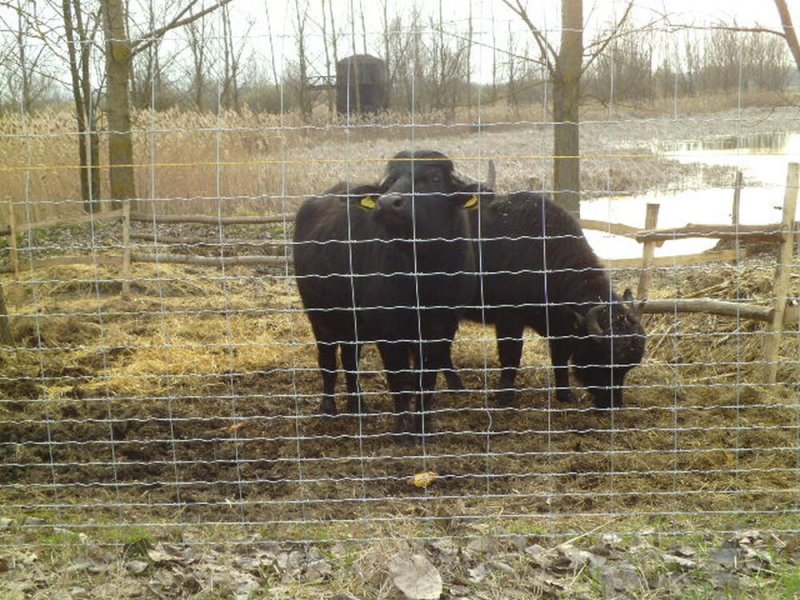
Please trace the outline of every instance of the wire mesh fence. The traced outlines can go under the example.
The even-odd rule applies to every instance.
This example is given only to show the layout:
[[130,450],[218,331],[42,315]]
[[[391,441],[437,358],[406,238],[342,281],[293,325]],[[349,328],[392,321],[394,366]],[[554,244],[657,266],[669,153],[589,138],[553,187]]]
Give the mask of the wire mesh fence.
[[[755,528],[778,535],[797,534],[800,491],[800,330],[795,299],[800,295],[794,207],[797,110],[752,94],[739,77],[736,106],[707,107],[678,94],[678,73],[671,96],[653,111],[586,101],[581,124],[582,224],[552,203],[553,124],[547,93],[537,103],[501,104],[476,87],[477,101],[458,111],[416,111],[322,117],[322,99],[305,124],[297,112],[223,111],[220,85],[216,112],[140,110],[133,121],[137,197],[103,204],[87,218],[79,191],[75,125],[68,115],[13,113],[2,116],[0,139],[4,154],[2,285],[10,340],[0,347],[0,493],[4,528],[23,532],[11,543],[36,546],[67,541],[26,535],[59,528],[121,544],[139,529],[178,532],[196,527],[196,542],[297,542],[472,538],[487,532],[509,539],[534,532],[542,540],[568,541],[581,532],[677,536]],[[440,156],[389,161],[398,151],[439,150]],[[314,206],[305,238],[294,218],[300,206]],[[334,397],[323,393],[324,375],[338,375]],[[647,204],[661,205],[656,221],[646,222]],[[361,398],[346,387],[344,375],[357,380]],[[486,186],[489,163],[496,168],[496,182]]]

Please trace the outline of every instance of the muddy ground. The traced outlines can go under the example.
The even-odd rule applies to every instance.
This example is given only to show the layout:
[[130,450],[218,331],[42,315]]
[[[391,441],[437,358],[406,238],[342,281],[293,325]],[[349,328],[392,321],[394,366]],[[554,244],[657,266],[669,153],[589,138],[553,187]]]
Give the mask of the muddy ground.
[[[4,540],[0,574],[8,592],[28,596],[96,597],[110,573],[133,586],[117,597],[232,596],[317,597],[324,592],[383,599],[399,594],[387,562],[401,550],[426,555],[441,572],[446,597],[497,598],[566,595],[651,597],[755,592],[796,594],[798,487],[798,329],[783,335],[777,384],[766,383],[763,361],[764,324],[706,315],[646,315],[647,353],[643,364],[629,374],[625,408],[596,412],[587,400],[561,405],[554,399],[545,343],[528,334],[517,406],[501,410],[491,401],[497,366],[492,329],[463,324],[453,349],[468,390],[441,392],[435,415],[439,433],[421,445],[405,448],[392,441],[392,408],[375,349],[367,349],[361,366],[370,413],[329,418],[317,415],[320,389],[313,340],[290,271],[136,264],[131,298],[122,300],[118,269],[101,266],[42,269],[2,281],[10,308],[16,347],[0,350],[0,524]],[[760,253],[733,264],[667,267],[654,273],[653,298],[709,297],[770,303],[775,256]],[[45,256],[85,243],[85,232],[72,230],[69,237],[36,238]],[[593,175],[608,188],[640,189],[642,182],[613,182],[614,166],[604,164]],[[101,228],[91,231],[96,253],[113,253],[120,240]],[[279,227],[266,232],[241,228],[230,233],[233,238],[260,241],[287,235]],[[579,551],[613,558],[603,563],[641,576],[609,575]],[[613,271],[614,288],[636,287],[636,271]],[[697,185],[721,184],[731,173],[710,168]],[[713,552],[726,550],[722,579],[714,584]],[[170,232],[219,240],[217,229],[186,231]],[[634,558],[636,546],[657,558],[641,567]],[[494,545],[489,553],[468,545],[485,537]],[[684,178],[683,166],[663,171],[666,178]],[[796,262],[789,295],[800,296]],[[188,247],[171,252],[207,253],[209,248]],[[506,166],[515,173],[529,170],[529,163]],[[224,250],[252,254],[252,244]],[[427,539],[406,549],[398,540]],[[444,148],[471,156],[467,147]]]
[[[672,514],[778,516],[797,510],[796,404],[797,336],[785,336],[778,385],[764,384],[762,359],[763,325],[713,316],[649,316],[644,319],[650,335],[645,362],[629,375],[626,407],[612,412],[594,411],[586,400],[571,406],[555,402],[544,343],[532,333],[527,341],[518,405],[509,409],[495,408],[490,394],[497,376],[492,330],[476,325],[462,325],[454,351],[468,390],[461,392],[441,391],[435,417],[440,433],[423,445],[406,448],[392,442],[392,409],[374,348],[365,352],[363,382],[370,413],[330,418],[317,415],[320,388],[312,339],[290,276],[243,270],[221,273],[182,267],[137,265],[135,296],[122,301],[111,272],[72,266],[72,277],[39,271],[24,286],[6,282],[7,292],[21,314],[14,320],[18,349],[4,354],[0,483],[6,512],[14,518],[44,512],[68,523],[86,523],[86,519],[151,523],[250,522],[286,528],[275,537],[314,538],[315,529],[367,520],[383,526],[412,516],[431,526],[457,518],[532,516],[551,527],[601,516],[662,517]],[[771,261],[767,258],[744,267],[721,265],[661,272],[656,287],[663,297],[675,297],[679,284],[682,296],[739,281],[737,294],[768,295]],[[437,472],[435,484],[421,489],[407,483],[416,472]],[[633,273],[615,273],[617,288],[633,283]]]

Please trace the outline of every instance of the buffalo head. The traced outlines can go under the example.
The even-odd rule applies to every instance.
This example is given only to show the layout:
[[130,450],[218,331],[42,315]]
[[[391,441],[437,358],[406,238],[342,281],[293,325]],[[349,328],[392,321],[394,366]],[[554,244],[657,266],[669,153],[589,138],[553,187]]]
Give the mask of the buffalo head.
[[595,406],[599,408],[617,408],[623,405],[623,387],[624,379],[628,371],[639,364],[643,358],[645,346],[645,333],[640,320],[640,311],[634,300],[630,290],[626,288],[622,301],[616,300],[610,303],[599,304],[593,307],[583,316],[579,316],[577,321],[578,335],[582,338],[573,356],[573,366],[576,377],[592,396]]

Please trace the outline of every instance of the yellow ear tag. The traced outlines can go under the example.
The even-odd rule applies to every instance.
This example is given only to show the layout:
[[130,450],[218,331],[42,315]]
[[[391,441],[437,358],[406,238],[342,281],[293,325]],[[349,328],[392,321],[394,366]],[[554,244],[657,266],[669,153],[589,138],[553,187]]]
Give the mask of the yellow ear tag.
[[371,196],[367,196],[362,198],[360,202],[361,207],[367,210],[375,209],[377,202],[375,198]]
[[465,204],[464,206],[466,209],[473,210],[477,209],[478,205],[478,197],[474,194]]

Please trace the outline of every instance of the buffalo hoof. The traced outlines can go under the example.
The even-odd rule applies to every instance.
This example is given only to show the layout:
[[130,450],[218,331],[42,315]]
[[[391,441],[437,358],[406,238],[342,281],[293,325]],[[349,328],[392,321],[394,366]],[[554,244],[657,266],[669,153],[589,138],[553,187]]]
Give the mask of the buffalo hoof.
[[328,416],[336,416],[337,414],[336,401],[332,398],[326,397],[321,400],[319,411],[321,415]]
[[418,440],[418,436],[414,434],[407,432],[401,433],[395,433],[394,442],[400,446],[405,448],[409,448],[413,447],[417,444]]
[[594,408],[601,410],[609,410],[618,409],[622,407],[622,401],[616,401],[606,398],[596,398],[596,397],[592,399]]
[[455,371],[449,370],[445,370],[444,375],[447,385],[448,389],[451,391],[462,392],[466,389],[462,380],[460,376]]
[[574,392],[571,388],[561,388],[556,391],[556,398],[558,402],[563,403],[577,403],[577,398]]
[[363,399],[357,398],[349,398],[347,404],[347,409],[349,413],[354,414],[367,414],[370,412],[368,407],[366,403]]
[[395,419],[394,432],[393,438],[394,442],[403,447],[411,447],[416,443],[416,439],[413,415],[407,413],[397,415]]
[[502,408],[506,408],[514,406],[516,399],[516,395],[515,390],[511,389],[505,389],[495,393],[494,398],[496,406]]
[[424,419],[420,417],[417,418],[416,431],[418,432],[417,439],[417,443],[421,445],[426,445],[430,444],[435,440],[437,432],[432,418],[430,415],[426,415]]

